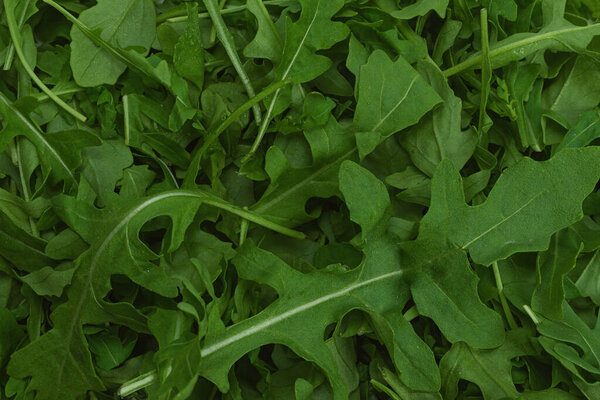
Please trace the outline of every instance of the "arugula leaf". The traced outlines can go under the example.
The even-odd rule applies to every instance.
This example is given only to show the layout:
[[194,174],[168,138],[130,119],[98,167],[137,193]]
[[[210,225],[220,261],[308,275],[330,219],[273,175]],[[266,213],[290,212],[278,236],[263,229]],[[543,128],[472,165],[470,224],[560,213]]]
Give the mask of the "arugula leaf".
[[[443,161],[434,175],[432,186],[432,206],[421,224],[420,238],[436,237],[440,233],[452,244],[468,250],[475,262],[486,265],[517,252],[541,250],[547,248],[550,235],[582,218],[581,202],[593,189],[600,176],[600,172],[595,168],[598,148],[587,148],[562,151],[548,161],[538,163],[526,158],[504,172],[497,181],[484,204],[470,208],[464,202],[464,195],[460,182],[460,176],[450,161]],[[562,177],[575,171],[579,181],[569,181]],[[534,232],[524,229],[529,226],[537,226]],[[561,185],[556,185],[557,180],[561,180]]]
[[[131,0],[127,1],[101,0],[96,5],[81,13],[79,21],[93,31],[97,31],[103,40],[123,50],[134,48],[136,51],[146,53],[149,49],[155,37],[155,12],[151,0]],[[119,61],[99,47],[91,40],[77,27],[73,27],[71,31],[71,45],[72,49],[70,63],[75,81],[81,86],[97,86],[105,83],[114,84],[119,76],[125,71],[126,65]],[[132,35],[132,31],[137,33]]]
[[432,63],[424,62],[419,65],[421,74],[426,78],[444,102],[432,112],[430,117],[426,117],[421,123],[407,131],[401,138],[402,143],[410,155],[415,165],[429,176],[433,175],[438,164],[444,159],[451,160],[460,170],[474,153],[477,142],[473,132],[461,130],[461,114],[462,104],[460,99],[455,96],[443,77],[440,70]]
[[582,147],[588,144],[600,136],[600,116],[597,111],[590,111],[581,115],[580,119],[575,127],[569,130],[561,143],[557,146],[556,151],[560,151],[562,149],[572,147]]
[[339,168],[343,161],[356,157],[357,150],[350,135],[331,117],[323,128],[316,128],[306,132],[307,139],[311,145],[313,156],[313,165],[308,167],[292,168],[277,148],[270,148],[266,155],[266,169],[272,182],[260,199],[252,206],[252,210],[268,216],[279,223],[288,226],[294,226],[315,218],[316,214],[308,214],[305,208],[306,202],[312,197],[320,197],[325,198],[339,194],[339,190],[337,186]]
[[597,399],[600,376],[598,318],[600,303],[600,214],[598,134],[600,35],[598,8],[593,0],[406,0],[246,0],[161,1],[5,0],[0,27],[0,253],[0,397],[10,399],[148,398],[153,399],[406,399]]
[[[595,36],[600,35],[600,24],[587,24],[583,26],[577,26],[567,21],[564,17],[566,0],[542,0],[542,8],[545,26],[538,32],[515,33],[509,37],[490,46],[489,56],[492,68],[498,68],[531,55],[537,52],[548,50],[572,52],[580,52],[585,49]],[[444,76],[449,77],[469,68],[476,68],[481,65],[482,55],[478,52],[459,64],[444,71]]]
[[[0,93],[0,113],[4,119],[4,126],[0,143],[0,149],[4,149],[11,139],[19,135],[24,135],[33,143],[41,156],[40,160],[45,168],[58,180],[62,180],[68,185],[75,185],[77,181],[73,169],[79,165],[81,161],[78,151],[80,146],[97,144],[98,140],[94,135],[84,132],[74,132],[62,137],[50,137],[46,135],[22,112],[4,95]],[[77,146],[68,146],[74,144]],[[74,142],[69,143],[72,139]]]
[[537,325],[538,331],[543,335],[540,339],[540,342],[545,349],[568,369],[578,375],[580,370],[584,370],[596,374],[600,373],[600,361],[598,354],[600,343],[598,339],[598,326],[597,322],[594,329],[590,329],[588,325],[577,316],[571,307],[567,304],[563,302],[563,307],[564,321],[552,321],[544,319]]
[[454,344],[449,352],[445,354],[440,363],[443,379],[443,387],[442,392],[447,399],[455,399],[459,393],[458,384],[459,379],[465,379],[477,384],[486,399],[499,398],[516,398],[518,394],[511,375],[512,359],[519,356],[536,354],[527,341],[527,331],[521,330],[519,331],[512,331],[506,342],[501,347],[491,350],[475,350],[461,342]]
[[[279,293],[279,299],[260,313],[225,330],[221,329],[207,335],[205,346],[202,351],[201,374],[215,382],[225,391],[228,387],[226,376],[233,363],[248,351],[268,343],[284,343],[300,355],[318,364],[328,376],[336,398],[347,398],[349,392],[354,389],[337,368],[335,355],[322,338],[325,327],[355,307],[377,315],[374,319],[392,352],[397,366],[404,373],[400,378],[417,389],[435,390],[439,385],[439,377],[435,368],[431,351],[419,341],[410,328],[394,310],[397,306],[398,298],[386,296],[391,287],[405,286],[399,281],[404,271],[396,267],[398,260],[393,244],[382,233],[382,228],[389,202],[386,190],[374,176],[350,161],[345,161],[340,170],[341,187],[355,220],[360,221],[365,241],[374,243],[365,248],[365,259],[359,267],[348,271],[340,265],[333,265],[325,270],[304,275],[292,269],[276,257],[249,244],[244,245],[233,261],[241,277],[269,285]],[[309,331],[302,328],[307,315],[311,315],[311,326],[316,328]],[[374,204],[364,211],[365,199],[377,199]],[[409,361],[406,355],[419,354],[420,362]],[[370,215],[378,221],[377,228],[366,215]],[[370,182],[369,191],[364,191],[364,182]]]
[[565,275],[575,266],[576,260],[582,247],[582,243],[578,239],[572,232],[563,230],[556,233],[551,240],[549,249],[538,256],[538,285],[535,290],[532,299],[532,308],[548,318],[555,319],[562,319],[562,304],[565,298],[564,279]]
[[244,56],[252,58],[264,58],[272,61],[276,63],[280,61],[280,58],[283,52],[283,42],[278,31],[273,22],[262,0],[249,0],[247,3],[248,10],[255,16],[258,25],[256,35],[250,43],[248,43],[244,49]]
[[[170,216],[172,224],[165,242],[165,251],[172,252],[181,244],[186,229],[203,203],[221,208],[255,220],[247,212],[229,205],[221,200],[201,191],[167,192],[140,200],[130,201],[130,207],[113,210],[99,210],[83,201],[65,196],[56,199],[55,211],[90,244],[90,248],[77,259],[77,271],[74,276],[72,285],[67,289],[68,300],[52,313],[53,329],[14,354],[8,368],[11,375],[22,378],[31,376],[30,388],[38,391],[38,397],[44,399],[58,398],[74,399],[90,390],[103,390],[103,385],[94,371],[82,329],[82,325],[103,323],[111,321],[122,324],[140,332],[147,331],[146,318],[128,302],[110,303],[101,299],[111,290],[110,277],[114,274],[124,274],[133,281],[161,295],[173,297],[178,293],[174,282],[167,277],[165,269],[150,263],[158,256],[141,242],[138,235],[144,223],[159,216]],[[38,357],[42,352],[48,361],[42,368],[36,368]],[[78,377],[76,386],[70,383],[73,376]]]
[[391,13],[395,18],[402,19],[411,19],[417,16],[422,16],[426,15],[429,11],[434,10],[440,17],[444,18],[446,13],[446,9],[448,5],[449,1],[447,0],[418,0],[418,1],[397,11]]
[[173,62],[177,73],[193,82],[198,88],[202,89],[204,81],[204,50],[202,46],[202,41],[199,26],[199,21],[197,17],[197,5],[189,6],[188,13],[188,23],[184,32],[179,38],[174,47]]
[[[357,135],[357,141],[361,157],[367,156],[382,139],[416,123],[423,115],[442,100],[435,92],[423,79],[404,59],[400,58],[393,63],[382,51],[375,51],[369,58],[366,64],[361,67],[358,91],[359,95],[358,102],[354,118],[354,123],[359,131],[366,133]],[[387,81],[391,76],[399,76],[403,78]]]
[[[328,49],[348,36],[349,28],[340,22],[331,21],[332,16],[343,6],[342,0],[333,0],[325,2],[321,0],[301,0],[302,11],[299,19],[294,23],[287,17],[285,21],[285,37],[281,57],[273,72],[277,80],[285,80],[289,79],[294,83],[302,83],[310,81],[327,71],[332,65],[331,60],[324,56],[317,54],[319,50]],[[279,89],[273,96],[270,102],[256,138],[248,155],[253,154],[258,148],[266,132],[271,119],[275,114],[276,104],[281,93]]]

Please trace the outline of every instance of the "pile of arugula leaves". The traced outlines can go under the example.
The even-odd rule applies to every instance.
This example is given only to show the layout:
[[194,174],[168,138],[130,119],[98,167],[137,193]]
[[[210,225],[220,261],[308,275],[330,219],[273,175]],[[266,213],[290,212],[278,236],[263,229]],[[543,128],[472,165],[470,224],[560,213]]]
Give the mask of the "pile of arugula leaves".
[[79,399],[286,399],[307,400],[600,399],[600,191],[600,109],[600,2],[592,0],[2,0],[0,18],[0,399],[74,400]]

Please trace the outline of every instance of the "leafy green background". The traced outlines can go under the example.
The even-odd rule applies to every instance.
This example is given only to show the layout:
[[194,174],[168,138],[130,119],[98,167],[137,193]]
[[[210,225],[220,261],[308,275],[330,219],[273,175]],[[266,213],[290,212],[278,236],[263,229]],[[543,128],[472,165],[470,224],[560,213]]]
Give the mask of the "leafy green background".
[[0,399],[47,400],[106,399],[186,399],[407,400],[600,399],[600,196],[597,190],[600,168],[600,8],[594,0],[149,0],[2,0],[0,16]]

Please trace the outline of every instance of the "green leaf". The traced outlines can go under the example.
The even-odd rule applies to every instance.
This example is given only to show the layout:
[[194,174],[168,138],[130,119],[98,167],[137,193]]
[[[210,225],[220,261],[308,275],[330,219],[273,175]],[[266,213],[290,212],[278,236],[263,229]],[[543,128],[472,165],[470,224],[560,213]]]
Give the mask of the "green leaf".
[[81,172],[83,177],[88,181],[103,203],[106,203],[110,198],[110,194],[114,193],[116,183],[123,178],[123,170],[132,164],[133,159],[129,148],[119,141],[105,141],[101,146],[88,147],[83,150],[85,161]]
[[582,113],[596,108],[600,103],[600,72],[595,68],[596,62],[588,57],[578,56],[572,66],[563,67],[558,78],[544,91],[543,101],[546,109],[560,116],[571,125],[575,125],[580,118]]
[[[383,51],[375,51],[369,58],[368,62],[360,68],[359,93],[358,103],[354,117],[354,123],[358,131],[378,133],[385,138],[418,122],[420,118],[442,100],[438,95],[412,67],[400,56],[394,63]],[[402,77],[398,79],[390,79],[390,77]]]
[[123,177],[120,182],[120,188],[119,195],[124,198],[133,199],[144,196],[147,189],[155,179],[156,174],[146,166],[135,165],[123,170]]
[[575,234],[569,230],[563,230],[556,233],[551,240],[549,250],[539,254],[537,262],[538,276],[538,284],[534,292],[532,300],[532,308],[548,318],[558,320],[563,319],[562,310],[562,304],[565,299],[564,279],[566,274],[575,267],[576,260],[583,245]]
[[294,226],[318,217],[318,211],[308,214],[305,208],[306,202],[312,197],[324,198],[339,195],[338,182],[338,174],[341,163],[346,160],[355,158],[357,150],[349,133],[339,125],[340,124],[331,117],[325,126],[309,130],[304,133],[310,145],[313,157],[313,165],[306,167],[291,167],[276,148],[271,148],[266,155],[266,167],[271,179],[270,185],[259,200],[250,209],[266,216],[270,219],[286,226]]
[[[580,149],[565,149],[546,162],[538,162],[525,158],[506,170],[497,181],[484,204],[473,207],[465,205],[460,176],[450,161],[442,161],[432,181],[432,206],[421,224],[420,237],[436,237],[441,233],[452,244],[468,250],[473,260],[479,264],[488,265],[497,260],[505,258],[516,252],[543,250],[547,248],[550,235],[582,218],[581,202],[593,189],[600,175],[596,160],[600,153],[597,147]],[[528,230],[529,226],[537,226],[534,231]]]
[[451,160],[460,170],[473,154],[478,140],[472,130],[461,131],[461,119],[462,103],[460,99],[456,97],[438,68],[432,62],[421,62],[419,66],[419,70],[444,102],[414,127],[401,136],[400,141],[409,153],[417,168],[432,177],[439,162],[445,159]]
[[283,42],[262,0],[247,0],[247,9],[253,14],[256,19],[258,27],[256,35],[253,39],[244,49],[244,56],[252,58],[263,58],[271,60],[276,63],[279,62],[283,51]]
[[451,400],[456,398],[459,393],[458,384],[461,379],[467,380],[476,384],[482,392],[485,399],[517,398],[518,394],[511,375],[512,361],[515,357],[534,354],[527,340],[527,331],[511,331],[505,343],[501,347],[491,350],[476,350],[461,342],[454,344],[448,353],[446,353],[440,362],[440,368],[443,380],[442,389],[443,398]]
[[[323,332],[327,325],[337,320],[348,311],[357,307],[386,317],[384,310],[397,306],[398,299],[386,295],[391,289],[396,294],[401,286],[399,281],[402,271],[397,269],[396,253],[391,243],[384,244],[380,241],[358,268],[346,272],[337,265],[326,270],[303,274],[292,269],[276,257],[249,244],[245,244],[233,261],[241,277],[266,284],[274,288],[280,295],[277,301],[255,316],[232,326],[223,331],[208,335],[205,346],[202,351],[201,374],[214,382],[224,391],[228,387],[226,376],[232,364],[248,351],[269,343],[284,343],[303,358],[313,361],[326,373],[334,390],[334,398],[345,399],[354,388],[352,382],[346,381],[337,365],[336,356],[323,340]],[[431,367],[432,353],[424,348],[420,356],[426,359],[415,365],[407,360],[402,363],[403,369],[410,368],[407,374],[410,378],[416,374],[427,379],[405,382],[409,385],[424,385],[435,390],[439,382],[430,377],[437,375],[426,368]],[[402,341],[402,333],[397,327],[397,320],[386,322],[394,334],[394,346],[411,343]],[[397,347],[397,356],[401,359],[409,353]],[[311,329],[305,329],[309,318]]]
[[600,281],[596,279],[596,278],[600,272],[600,251],[596,251],[586,265],[584,270],[576,281],[575,284],[582,295],[590,297],[596,304],[600,304]]
[[550,398],[558,400],[576,400],[578,397],[560,389],[553,388],[549,389],[536,391],[527,391],[519,395],[518,400],[542,400]]
[[[81,13],[78,20],[92,31],[98,32],[101,39],[121,50],[134,49],[141,53],[147,53],[155,37],[155,12],[153,2],[149,0],[100,0],[97,4]],[[97,86],[103,84],[114,84],[119,77],[126,70],[126,65],[98,46],[78,28],[74,26],[71,31],[71,57],[70,64],[73,71],[73,75],[78,85],[86,87]]]
[[4,213],[0,211],[0,255],[8,260],[20,269],[27,271],[34,271],[48,265],[52,265],[56,262],[43,251],[47,242],[27,232],[20,228]]
[[45,267],[22,277],[21,280],[31,287],[39,296],[61,296],[62,293],[65,287],[70,284],[75,268],[56,270],[50,267]]
[[188,20],[186,28],[184,32],[179,38],[174,47],[173,62],[176,70],[178,74],[194,83],[199,89],[203,89],[204,77],[204,50],[202,46],[202,42],[198,17],[197,4],[194,3],[192,7],[188,5]]
[[331,61],[328,57],[318,54],[317,51],[327,49],[348,36],[350,30],[343,23],[330,20],[343,5],[343,0],[332,0],[328,1],[316,0],[301,0],[302,10],[300,17],[296,22],[292,22],[288,17],[285,22],[285,38],[280,62],[274,70],[276,79],[281,80],[291,78],[294,83],[303,83],[314,79],[329,69]]
[[409,277],[411,292],[419,313],[433,319],[446,338],[453,343],[463,341],[475,348],[492,348],[500,345],[504,339],[504,332],[501,318],[497,313],[484,305],[480,299],[477,291],[478,277],[471,269],[465,253],[457,249],[449,249],[445,244],[427,240],[421,240],[414,242],[405,242],[399,246],[405,258],[405,263],[411,272]]
[[[176,91],[172,84],[169,69],[165,61],[159,62],[157,66],[152,65],[145,57],[133,49],[125,50],[117,46],[110,43],[95,31],[69,13],[66,9],[52,0],[42,0],[53,7],[74,24],[74,29],[78,29],[94,44],[115,59],[112,62],[114,69],[122,70],[119,75],[124,71],[122,64],[149,78],[163,85],[172,92]],[[129,4],[135,4],[135,1]],[[88,50],[92,47],[87,47]]]
[[483,7],[486,7],[490,16],[493,20],[498,21],[498,18],[501,16],[511,21],[515,21],[517,17],[517,13],[518,9],[517,5],[514,0],[483,0],[482,3]]
[[[331,0],[326,2],[319,0],[301,0],[302,11],[297,21],[293,22],[289,17],[285,17],[285,35],[281,58],[273,71],[276,81],[291,80],[294,84],[308,82],[318,77],[331,68],[333,62],[327,57],[317,53],[321,50],[325,50],[330,48],[347,37],[350,29],[342,22],[332,21],[332,17],[343,7],[343,0]],[[250,152],[246,156],[246,161],[256,152],[267,130],[273,116],[284,110],[275,108],[283,90],[277,90],[271,100]],[[287,103],[285,99],[279,103]]]
[[444,18],[446,14],[446,9],[450,0],[419,0],[415,2],[415,3],[402,8],[401,10],[392,12],[391,15],[399,19],[404,19],[408,20],[418,16],[425,16],[429,12],[433,10],[442,18]]
[[352,211],[351,219],[362,227],[363,238],[367,235],[381,223],[385,213],[390,205],[389,196],[384,184],[368,171],[352,161],[347,160],[341,164],[339,173],[340,189],[344,194],[344,198],[348,208]]
[[74,131],[49,135],[45,135],[36,124],[23,113],[0,92],[0,113],[4,119],[4,125],[0,141],[0,149],[4,149],[8,142],[13,138],[22,134],[34,144],[38,152],[41,163],[58,181],[63,180],[70,185],[76,184],[77,180],[73,171],[81,162],[78,147],[84,145],[93,145],[98,143],[98,139],[93,135],[84,132]]
[[58,260],[63,259],[76,259],[81,253],[87,249],[87,245],[76,233],[69,229],[65,229],[49,240],[44,251],[48,256]]
[[[564,17],[564,12],[566,0],[543,0],[542,4],[544,20],[544,27],[538,32],[522,32],[516,33],[490,46],[489,57],[493,68],[498,68],[531,55],[538,52],[542,52],[546,50],[572,52],[583,52],[595,36],[600,35],[600,24],[586,24],[582,26],[575,25],[567,21]],[[482,54],[478,52],[459,64],[444,71],[444,75],[448,77],[465,70],[481,66]]]
[[[134,282],[163,296],[172,297],[177,295],[176,285],[166,274],[165,269],[152,263],[158,256],[145,245],[138,236],[141,228],[148,221],[160,216],[168,216],[171,220],[171,226],[164,241],[164,251],[173,252],[182,243],[186,230],[201,204],[207,204],[231,211],[260,223],[260,219],[205,192],[199,191],[174,191],[123,203],[119,207],[99,210],[85,202],[62,195],[55,200],[55,210],[63,220],[89,244],[90,248],[76,260],[78,266],[71,285],[67,290],[67,300],[54,310],[51,317],[54,324],[52,330],[13,354],[9,367],[10,375],[22,378],[31,377],[30,389],[39,391],[37,397],[42,400],[61,398],[68,400],[75,399],[90,390],[103,390],[103,384],[96,375],[81,327],[87,324],[102,324],[109,321],[127,326],[136,331],[147,332],[146,317],[128,302],[110,302],[103,300],[111,288],[110,277],[115,274],[126,275]],[[39,354],[45,354],[46,363],[39,364]]]
[[593,330],[579,317],[568,303],[563,302],[563,310],[564,319],[561,321],[552,321],[544,318],[536,327],[543,337],[539,340],[545,349],[549,352],[570,370],[579,375],[579,370],[586,370],[594,374],[600,374],[600,325],[597,321]]
[[18,344],[23,335],[23,331],[19,327],[14,315],[7,309],[3,307],[0,307],[0,369],[3,369],[10,356]]
[[[354,163],[344,163],[340,173],[345,198],[349,200],[348,206],[354,219],[361,222],[366,236],[365,258],[359,267],[348,270],[339,265],[332,265],[324,270],[303,274],[291,268],[275,256],[247,242],[239,251],[233,261],[241,277],[271,286],[279,295],[279,299],[255,316],[222,330],[209,333],[202,351],[202,375],[213,381],[224,391],[228,388],[227,373],[235,361],[248,351],[269,343],[284,343],[302,357],[314,362],[325,371],[334,390],[334,398],[347,398],[349,392],[354,389],[353,383],[346,380],[337,366],[336,356],[323,340],[323,332],[330,323],[338,320],[351,309],[359,307],[375,315],[373,319],[394,358],[404,383],[417,389],[436,390],[439,386],[439,377],[433,363],[433,354],[412,332],[410,328],[397,313],[402,296],[397,289],[405,287],[399,279],[403,273],[399,266],[398,254],[390,240],[383,236],[384,220],[374,227],[367,215],[383,216],[389,204],[384,186],[376,178]],[[373,205],[379,210],[365,212],[364,203],[370,201],[373,195],[380,199]],[[376,185],[375,194],[358,190],[366,181]],[[306,318],[310,318],[311,330],[305,330]],[[397,295],[393,297],[388,296],[390,289]],[[416,361],[411,354],[418,354]]]
[[562,142],[557,146],[556,151],[559,151],[565,148],[578,147],[582,147],[587,145],[600,136],[600,114],[596,111],[589,111],[583,114],[582,114],[577,124],[567,132]]
[[98,334],[94,335],[88,338],[90,349],[95,358],[96,364],[101,368],[105,370],[110,370],[117,366],[127,359],[131,353],[136,343],[137,339],[136,335],[129,335],[125,337],[124,343],[119,336],[114,332],[104,331]]

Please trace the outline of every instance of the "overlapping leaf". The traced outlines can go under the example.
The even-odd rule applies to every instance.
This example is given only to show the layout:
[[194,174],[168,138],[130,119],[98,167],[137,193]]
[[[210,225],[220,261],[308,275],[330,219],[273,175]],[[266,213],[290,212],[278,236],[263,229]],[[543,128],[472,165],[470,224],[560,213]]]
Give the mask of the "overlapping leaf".
[[[86,10],[80,15],[79,20],[93,31],[100,31],[100,37],[108,43],[122,50],[134,49],[141,53],[147,52],[155,37],[155,12],[152,2],[147,0],[116,1],[112,0],[102,0],[96,5]],[[95,86],[105,83],[114,84],[119,76],[125,71],[126,65],[98,46],[82,32],[77,27],[73,27],[71,31],[72,44],[71,65],[76,82],[81,86]]]
[[[450,162],[442,162],[434,177],[432,190],[434,194],[439,193],[440,197],[434,196],[431,209],[421,224],[420,237],[437,237],[441,234],[451,244],[468,250],[474,262],[486,265],[517,252],[543,250],[548,246],[550,236],[555,232],[576,222],[582,218],[581,203],[593,189],[600,176],[596,160],[600,154],[599,148],[590,148],[564,150],[545,162],[538,162],[525,158],[502,174],[491,191],[486,202],[471,208],[464,203],[464,193],[460,184],[460,176]],[[568,179],[575,172],[577,180]],[[527,229],[535,225],[535,230]]]
[[[228,389],[227,374],[233,363],[250,350],[269,343],[283,343],[304,358],[313,361],[325,371],[334,390],[334,398],[345,399],[355,388],[355,382],[347,382],[339,366],[339,361],[323,337],[324,329],[354,308],[375,314],[374,320],[383,337],[388,339],[387,345],[405,383],[420,390],[437,390],[439,379],[431,351],[417,337],[398,310],[408,294],[406,286],[402,284],[403,271],[394,245],[385,235],[384,227],[389,214],[389,198],[385,188],[370,172],[347,160],[340,168],[340,186],[354,219],[360,223],[367,245],[364,250],[365,258],[359,267],[348,271],[341,265],[333,265],[325,270],[304,274],[294,270],[276,257],[249,244],[242,248],[233,260],[240,277],[269,285],[277,291],[279,298],[262,312],[235,325],[208,334],[202,351],[201,374],[216,382],[223,391]],[[373,201],[372,206],[366,204]]]
[[[177,191],[162,193],[151,197],[130,201],[115,210],[99,210],[83,201],[64,196],[56,199],[55,210],[91,247],[77,259],[78,267],[71,286],[67,290],[67,301],[59,306],[51,315],[54,328],[14,354],[9,367],[10,374],[17,377],[31,377],[31,389],[38,390],[38,399],[75,399],[89,390],[103,390],[103,385],[95,373],[82,329],[84,324],[101,324],[111,321],[141,332],[147,331],[146,317],[127,302],[113,303],[103,300],[111,288],[110,279],[112,274],[123,274],[141,286],[164,296],[173,297],[177,295],[176,285],[167,275],[164,268],[149,262],[158,257],[138,237],[140,230],[147,221],[160,216],[168,216],[171,220],[171,226],[165,240],[165,252],[171,252],[181,244],[186,230],[201,204],[208,204],[246,215],[247,213],[201,191]],[[38,359],[40,354],[44,354],[45,363],[40,366]]]

